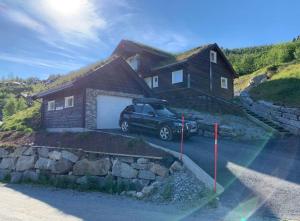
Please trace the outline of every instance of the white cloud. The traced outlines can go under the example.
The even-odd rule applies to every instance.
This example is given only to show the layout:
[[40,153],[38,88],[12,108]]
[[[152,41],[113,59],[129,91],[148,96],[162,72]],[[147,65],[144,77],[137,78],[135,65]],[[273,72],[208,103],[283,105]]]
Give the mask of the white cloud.
[[0,53],[0,60],[8,61],[9,62],[18,63],[31,66],[38,66],[51,68],[58,69],[63,71],[67,71],[78,68],[83,65],[77,63],[67,62],[57,61],[55,60],[43,59],[25,56],[17,56],[13,54],[4,53]]

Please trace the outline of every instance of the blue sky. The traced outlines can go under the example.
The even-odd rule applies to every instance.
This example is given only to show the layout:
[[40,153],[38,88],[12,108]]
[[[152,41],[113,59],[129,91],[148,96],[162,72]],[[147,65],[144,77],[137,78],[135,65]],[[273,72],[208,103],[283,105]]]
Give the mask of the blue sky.
[[0,0],[0,77],[16,76],[27,77],[34,76],[42,79],[47,78],[49,74],[63,74],[107,57],[121,39],[130,39],[172,52],[179,52],[203,44],[217,42],[221,47],[232,48],[268,44],[288,41],[300,34],[300,0],[253,0],[249,1],[243,0],[212,0],[208,1],[196,0],[72,0]]

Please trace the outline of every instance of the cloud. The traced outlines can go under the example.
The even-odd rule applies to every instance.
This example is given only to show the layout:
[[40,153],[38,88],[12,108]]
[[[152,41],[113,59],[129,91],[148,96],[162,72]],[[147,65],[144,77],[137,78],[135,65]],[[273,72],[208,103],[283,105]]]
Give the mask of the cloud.
[[0,60],[2,60],[10,62],[23,64],[31,66],[38,66],[52,68],[59,70],[66,71],[79,68],[79,67],[83,65],[80,64],[71,62],[64,62],[55,60],[43,59],[31,57],[26,56],[26,57],[17,56],[12,54],[6,53],[0,53]]

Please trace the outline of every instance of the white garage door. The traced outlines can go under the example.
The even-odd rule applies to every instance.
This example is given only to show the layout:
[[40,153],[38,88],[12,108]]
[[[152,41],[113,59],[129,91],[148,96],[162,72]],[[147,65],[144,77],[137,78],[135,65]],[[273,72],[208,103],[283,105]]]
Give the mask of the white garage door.
[[132,98],[121,97],[115,96],[101,95],[97,97],[97,128],[100,129],[112,129],[119,128],[119,120],[120,114],[125,107],[131,104],[132,104]]

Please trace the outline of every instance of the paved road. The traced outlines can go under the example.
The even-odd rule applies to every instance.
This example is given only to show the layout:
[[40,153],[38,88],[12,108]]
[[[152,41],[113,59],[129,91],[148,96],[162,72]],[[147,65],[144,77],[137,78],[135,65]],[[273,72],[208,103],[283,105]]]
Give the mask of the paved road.
[[[258,217],[287,219],[300,220],[300,138],[294,137],[283,139],[269,139],[253,142],[247,142],[227,140],[220,140],[219,145],[218,178],[218,182],[225,187],[225,191],[220,197],[220,209],[214,212],[201,209],[190,216],[200,218],[207,218],[213,214],[214,220],[242,220],[242,218],[252,218],[249,220],[258,220]],[[184,147],[184,152],[197,163],[200,167],[213,176],[213,157],[214,159],[213,139],[197,136],[185,142]],[[161,141],[155,137],[142,135],[147,141],[178,151],[179,147],[179,142],[165,142]],[[141,135],[133,134],[136,137]]]

